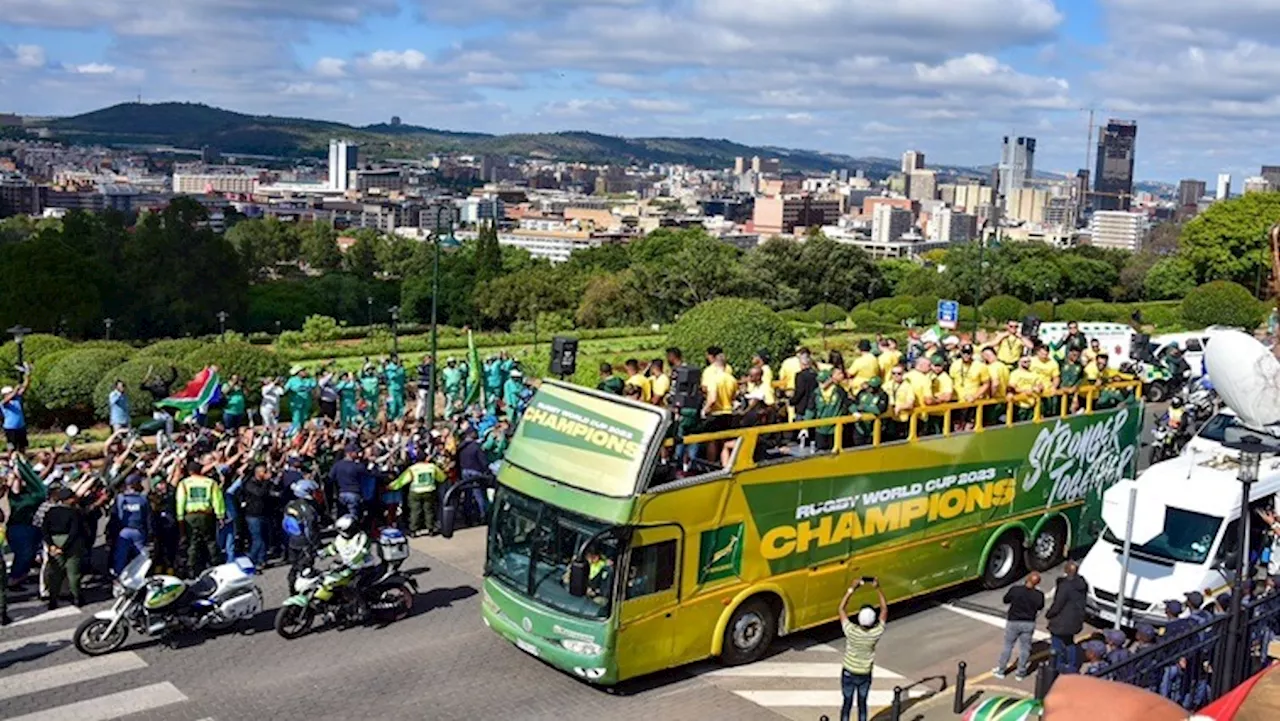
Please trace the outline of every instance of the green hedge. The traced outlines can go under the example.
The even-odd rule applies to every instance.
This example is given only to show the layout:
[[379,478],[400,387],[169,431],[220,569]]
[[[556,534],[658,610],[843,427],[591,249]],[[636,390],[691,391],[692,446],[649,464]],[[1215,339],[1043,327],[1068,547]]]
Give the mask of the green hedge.
[[91,423],[94,413],[94,391],[99,381],[113,369],[128,359],[132,352],[114,348],[77,348],[61,357],[49,370],[47,377],[43,378],[39,397],[43,408],[57,423]]
[[1009,320],[1014,319],[1021,321],[1027,314],[1027,304],[1014,296],[1006,295],[997,295],[985,300],[979,308],[983,318],[997,324],[1002,324]]
[[109,416],[107,401],[116,379],[124,380],[130,407],[131,416],[135,418],[149,418],[154,409],[152,396],[139,387],[150,371],[153,376],[166,376],[171,365],[178,371],[171,390],[176,390],[188,381],[200,368],[188,365],[180,359],[175,360],[158,356],[142,357],[136,356],[111,369],[100,378],[93,390],[94,413],[98,419],[107,420]]
[[1214,281],[1200,286],[1191,291],[1182,302],[1182,316],[1193,328],[1218,324],[1242,328],[1251,331],[1260,325],[1267,311],[1265,307],[1245,287],[1230,281]]
[[[380,355],[389,352],[391,333],[384,327],[357,344],[343,344],[331,343],[298,347],[281,347],[277,353],[287,361],[294,362],[357,355]],[[661,339],[650,326],[607,329],[579,329],[560,333],[584,340],[590,340],[650,336]],[[475,333],[475,341],[478,349],[499,349],[534,344],[535,337],[532,332],[522,333]],[[427,353],[430,349],[430,335],[419,335],[409,336],[401,334],[398,339],[401,354]],[[464,334],[438,338],[439,351],[465,351],[469,345]],[[536,337],[538,342],[549,342],[554,334],[540,330]]]
[[[190,353],[181,360],[182,364],[193,371],[216,364],[223,379],[229,379],[232,374],[239,374],[244,380],[247,393],[252,403],[258,401],[257,392],[260,387],[259,381],[266,377],[282,377],[288,375],[289,363],[275,353],[245,342],[231,343],[214,342],[206,344]],[[179,383],[186,382],[181,377]]]
[[837,305],[829,303],[820,303],[810,308],[806,315],[809,322],[830,325],[838,323],[845,320],[849,313],[844,309]]
[[[24,361],[33,364],[46,355],[73,347],[72,342],[59,336],[47,334],[35,334],[24,337]],[[17,347],[15,342],[11,340],[0,346],[0,380],[9,381],[14,381],[19,378],[15,367],[17,363]]]
[[717,345],[724,349],[728,362],[736,369],[745,370],[754,354],[761,349],[767,350],[775,360],[786,357],[793,352],[797,343],[797,337],[789,323],[759,302],[734,298],[723,298],[702,303],[685,313],[672,328],[668,340],[668,344],[681,348],[689,362],[699,364],[707,347]]
[[181,359],[195,350],[203,346],[210,341],[193,338],[181,338],[179,339],[169,339],[158,341],[144,347],[135,355],[135,359],[149,358],[176,361]]

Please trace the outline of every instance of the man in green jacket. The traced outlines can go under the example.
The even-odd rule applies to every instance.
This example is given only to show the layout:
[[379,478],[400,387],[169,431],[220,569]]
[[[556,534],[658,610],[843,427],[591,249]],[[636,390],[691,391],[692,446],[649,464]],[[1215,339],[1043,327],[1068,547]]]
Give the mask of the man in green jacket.
[[[847,414],[849,399],[847,394],[838,382],[836,375],[843,376],[843,371],[838,369],[826,369],[819,372],[817,378],[819,385],[818,391],[815,395],[814,412],[814,419],[834,418]],[[832,425],[815,428],[816,446],[818,451],[828,451],[833,450],[836,426]]]
[[621,396],[625,387],[625,383],[623,379],[614,375],[612,365],[606,362],[601,364],[600,369],[601,382],[596,386],[598,390],[616,395]]
[[[889,404],[888,394],[882,389],[882,379],[877,376],[871,378],[855,398],[854,407],[855,412],[878,417],[887,412]],[[854,424],[854,445],[867,445],[872,443],[874,434],[874,420],[860,420]]]

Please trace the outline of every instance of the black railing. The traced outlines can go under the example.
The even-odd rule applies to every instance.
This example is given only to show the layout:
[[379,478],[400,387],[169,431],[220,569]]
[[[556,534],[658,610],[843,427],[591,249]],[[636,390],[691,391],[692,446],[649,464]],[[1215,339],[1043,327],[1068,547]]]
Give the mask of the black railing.
[[[1271,663],[1268,646],[1280,633],[1280,595],[1274,595],[1243,606],[1236,658],[1227,658],[1231,626],[1229,617],[1221,616],[1135,653],[1125,660],[1102,668],[1092,675],[1105,679],[1130,684],[1158,694],[1190,710],[1199,709],[1222,696]],[[1051,658],[1037,673],[1036,696],[1042,698],[1047,695],[1057,675]]]

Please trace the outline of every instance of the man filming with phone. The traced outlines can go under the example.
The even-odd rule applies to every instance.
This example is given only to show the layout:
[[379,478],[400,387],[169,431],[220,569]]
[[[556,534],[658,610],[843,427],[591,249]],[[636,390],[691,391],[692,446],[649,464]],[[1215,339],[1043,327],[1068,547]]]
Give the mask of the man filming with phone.
[[[866,721],[868,717],[868,698],[872,685],[875,648],[884,631],[888,612],[886,599],[876,577],[863,577],[848,589],[839,606],[841,626],[846,638],[846,648],[843,663],[841,682],[843,697],[840,721],[849,721],[852,704],[856,694],[859,721]],[[879,600],[879,611],[869,605],[864,605],[858,612],[855,619],[851,621],[846,607],[857,589],[864,585],[870,585],[875,589]]]

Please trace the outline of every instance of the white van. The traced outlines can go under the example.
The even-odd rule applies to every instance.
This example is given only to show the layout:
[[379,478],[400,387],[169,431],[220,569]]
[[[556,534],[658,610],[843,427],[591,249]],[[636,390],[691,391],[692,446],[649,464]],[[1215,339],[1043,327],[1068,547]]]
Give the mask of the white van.
[[1198,331],[1168,334],[1157,336],[1151,338],[1149,347],[1153,357],[1162,358],[1175,344],[1184,351],[1183,357],[1190,367],[1192,380],[1202,377],[1203,371],[1203,354],[1213,334],[1228,330],[1240,330],[1224,326],[1211,326]]
[[[1144,621],[1159,625],[1165,623],[1164,603],[1169,600],[1182,601],[1185,593],[1210,589],[1216,594],[1225,588],[1232,573],[1225,560],[1234,554],[1238,542],[1240,509],[1239,465],[1235,458],[1220,454],[1187,453],[1150,467],[1138,477],[1135,523],[1161,529],[1158,535],[1142,544],[1132,543],[1130,565],[1126,581],[1123,625],[1131,626]],[[1090,584],[1087,606],[1090,614],[1113,624],[1122,568],[1121,558],[1125,528],[1107,528],[1082,561],[1079,572]],[[1265,524],[1252,512],[1256,509],[1273,509],[1280,486],[1280,459],[1264,456],[1259,472],[1259,480],[1251,486],[1249,548],[1256,549],[1263,543]]]
[[[1079,328],[1082,334],[1090,340],[1097,338],[1102,351],[1109,355],[1109,367],[1118,368],[1122,362],[1130,359],[1130,347],[1134,331],[1128,324],[1104,322],[1079,322]],[[1068,324],[1064,322],[1049,322],[1040,324],[1038,336],[1042,342],[1052,345],[1066,337]]]

